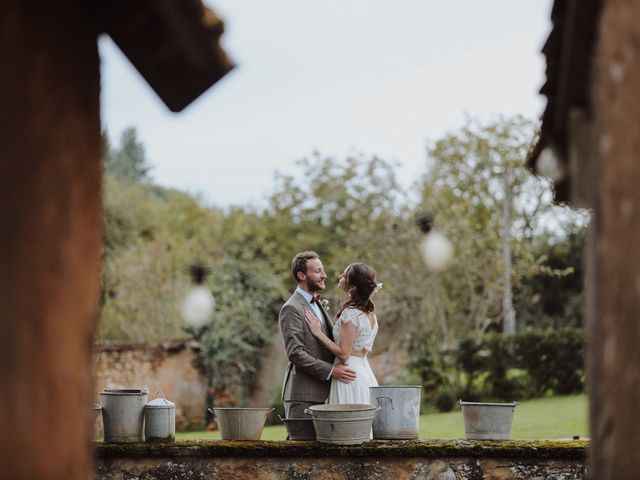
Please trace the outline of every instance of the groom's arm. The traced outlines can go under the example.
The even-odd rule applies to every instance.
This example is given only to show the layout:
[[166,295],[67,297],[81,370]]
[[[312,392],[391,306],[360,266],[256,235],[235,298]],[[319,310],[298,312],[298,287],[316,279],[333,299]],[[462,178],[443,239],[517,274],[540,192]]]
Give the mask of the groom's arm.
[[[281,311],[279,317],[279,324],[284,342],[285,348],[289,361],[298,368],[321,381],[327,381],[330,377],[333,365],[330,363],[317,358],[308,351],[304,343],[304,329],[307,328],[304,318],[296,308],[290,305],[285,305]],[[316,342],[315,337],[311,337],[311,341]]]

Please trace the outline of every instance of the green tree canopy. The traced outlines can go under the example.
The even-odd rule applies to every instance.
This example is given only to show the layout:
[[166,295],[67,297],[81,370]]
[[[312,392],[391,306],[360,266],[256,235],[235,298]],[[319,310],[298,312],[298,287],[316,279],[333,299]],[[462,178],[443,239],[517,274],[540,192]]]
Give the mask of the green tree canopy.
[[103,135],[105,148],[105,169],[108,174],[115,176],[120,179],[131,182],[142,182],[150,180],[149,173],[151,169],[150,165],[146,157],[144,145],[138,138],[136,127],[128,127],[122,132],[119,145],[115,148],[112,148],[106,134]]

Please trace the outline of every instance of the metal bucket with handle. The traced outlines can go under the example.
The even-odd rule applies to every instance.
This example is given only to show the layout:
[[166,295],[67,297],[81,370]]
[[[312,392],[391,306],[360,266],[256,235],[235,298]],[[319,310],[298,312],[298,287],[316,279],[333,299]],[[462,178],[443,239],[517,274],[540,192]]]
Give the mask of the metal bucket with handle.
[[342,445],[357,445],[370,440],[372,423],[376,413],[381,408],[365,404],[325,404],[321,405],[314,405],[304,410],[306,414],[312,415],[317,440],[321,442]]
[[213,409],[209,408],[208,411],[216,417],[222,440],[259,440],[261,436],[267,416],[275,408],[242,408],[228,407],[220,408],[214,407]]
[[391,385],[370,387],[370,404],[382,408],[375,417],[373,423],[373,439],[415,439],[419,438],[421,393],[422,387],[418,385]]

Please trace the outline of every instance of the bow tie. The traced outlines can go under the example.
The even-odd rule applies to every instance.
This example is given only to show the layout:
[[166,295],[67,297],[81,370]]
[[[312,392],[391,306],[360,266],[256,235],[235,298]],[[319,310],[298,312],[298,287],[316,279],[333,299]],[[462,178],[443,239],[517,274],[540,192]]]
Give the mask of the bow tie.
[[320,296],[318,295],[314,295],[316,296],[312,296],[312,298],[310,302],[311,304],[315,303],[319,303],[320,301]]

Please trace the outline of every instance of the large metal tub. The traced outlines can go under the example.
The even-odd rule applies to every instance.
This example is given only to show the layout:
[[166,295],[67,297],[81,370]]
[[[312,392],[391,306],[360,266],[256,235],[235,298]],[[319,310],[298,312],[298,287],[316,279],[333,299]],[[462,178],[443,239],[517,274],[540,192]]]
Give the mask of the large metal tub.
[[131,443],[144,441],[144,408],[147,401],[148,393],[146,389],[105,389],[100,393],[101,407],[104,430],[104,441],[114,443]]
[[370,403],[374,406],[380,406],[380,411],[374,416],[373,427],[373,439],[417,439],[419,435],[421,391],[422,387],[418,385],[396,386],[391,385],[370,387]]
[[223,408],[213,408],[212,412],[216,418],[222,440],[259,440],[263,430],[267,415],[275,409],[271,408],[244,408],[227,407]]
[[370,439],[373,419],[376,412],[380,407],[373,406],[366,404],[330,404],[326,405],[314,405],[304,411],[312,416],[317,440],[324,443],[344,445],[355,445],[360,444]]
[[511,434],[512,424],[516,402],[508,403],[495,403],[467,402],[460,400],[459,403],[461,407],[463,415],[465,434],[465,439],[490,440],[507,440],[511,438]]

